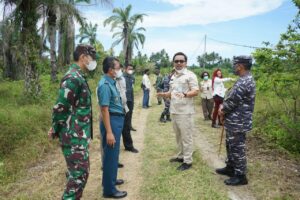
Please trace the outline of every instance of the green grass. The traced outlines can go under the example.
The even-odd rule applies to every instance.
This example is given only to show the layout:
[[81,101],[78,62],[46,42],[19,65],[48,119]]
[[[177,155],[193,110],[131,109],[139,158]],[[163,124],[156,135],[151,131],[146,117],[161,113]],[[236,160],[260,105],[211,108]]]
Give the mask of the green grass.
[[35,100],[24,97],[23,93],[24,81],[1,82],[0,87],[0,126],[1,130],[0,135],[0,182],[5,185],[7,183],[15,181],[22,173],[24,168],[29,164],[34,162],[52,147],[52,145],[47,138],[47,132],[50,126],[51,120],[50,116],[51,114],[51,106],[54,102],[54,100],[50,101],[55,94],[54,89],[59,84],[54,85],[50,84],[50,77],[46,76],[42,77],[41,84],[44,89],[42,96],[39,100]]
[[[28,98],[23,95],[24,81],[1,81],[0,84],[0,140],[0,191],[6,189],[1,187],[17,180],[23,176],[26,168],[32,165],[52,151],[55,148],[57,148],[57,142],[48,141],[47,133],[51,125],[51,116],[52,108],[57,98],[59,85],[59,81],[55,83],[51,83],[49,75],[41,77],[42,94],[38,99]],[[98,118],[96,113],[97,113],[98,106],[96,101],[95,90],[101,77],[95,75],[93,79],[91,77],[88,81],[92,93],[94,116],[94,121],[97,122]],[[135,92],[141,92],[139,85],[141,81],[141,77],[137,75],[136,80]],[[63,76],[60,73],[59,79]]]
[[157,122],[162,108],[156,106],[151,108],[151,112],[148,117],[147,122],[147,126],[145,136],[145,145],[143,153],[143,168],[142,166],[144,182],[141,189],[142,199],[157,199],[161,200],[166,199],[215,199],[228,199],[220,181],[215,178],[210,169],[201,158],[200,152],[196,151],[193,156],[194,160],[192,169],[182,172],[175,170],[180,164],[173,164],[168,161],[176,152],[176,143],[174,134],[172,128],[171,123],[163,124]]

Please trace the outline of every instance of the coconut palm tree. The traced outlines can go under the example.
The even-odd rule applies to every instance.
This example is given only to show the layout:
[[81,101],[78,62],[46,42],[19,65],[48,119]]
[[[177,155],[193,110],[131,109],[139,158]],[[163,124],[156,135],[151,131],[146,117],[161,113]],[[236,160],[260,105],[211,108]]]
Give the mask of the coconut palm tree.
[[88,40],[91,45],[94,45],[96,41],[97,27],[99,26],[96,24],[94,25],[90,22],[89,24],[87,23],[84,24],[79,30],[80,33],[76,36],[76,38],[80,38],[79,43],[81,43],[85,40]]
[[131,15],[131,11],[132,7],[133,6],[129,5],[124,9],[120,8],[117,8],[113,9],[113,11],[114,15],[111,16],[104,21],[104,26],[111,24],[111,31],[114,31],[115,28],[119,29],[119,31],[114,34],[112,38],[118,37],[118,39],[114,42],[112,46],[114,46],[122,42],[123,42],[123,51],[125,59],[125,64],[129,63],[130,56],[130,52],[133,52],[128,50],[128,45],[131,50],[133,46],[130,46],[130,38],[130,34],[134,29],[135,25],[139,22],[143,22],[143,17],[147,15],[145,14],[137,14]]
[[138,49],[139,51],[139,44],[141,44],[143,49],[143,46],[145,42],[146,37],[145,36],[141,31],[146,31],[145,28],[141,27],[134,29],[134,27],[130,27],[129,37],[128,42],[128,49],[127,47],[128,55],[128,62],[126,63],[131,63],[132,58],[133,54],[133,49],[134,47]]

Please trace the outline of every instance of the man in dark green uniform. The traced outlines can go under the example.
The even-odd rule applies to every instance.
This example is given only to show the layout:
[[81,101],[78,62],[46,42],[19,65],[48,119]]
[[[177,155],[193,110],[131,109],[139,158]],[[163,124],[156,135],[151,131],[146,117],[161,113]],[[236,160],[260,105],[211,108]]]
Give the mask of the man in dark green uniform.
[[89,151],[88,149],[90,141],[92,138],[92,116],[91,93],[86,78],[85,73],[93,70],[97,67],[96,58],[96,51],[91,45],[78,45],[74,52],[74,59],[75,63],[71,65],[69,70],[62,79],[61,82],[57,101],[53,108],[52,119],[52,126],[47,135],[52,138],[59,138],[63,154],[65,158],[68,170],[67,175],[67,183],[63,194],[62,199],[74,200],[80,199],[87,181],[89,173]]

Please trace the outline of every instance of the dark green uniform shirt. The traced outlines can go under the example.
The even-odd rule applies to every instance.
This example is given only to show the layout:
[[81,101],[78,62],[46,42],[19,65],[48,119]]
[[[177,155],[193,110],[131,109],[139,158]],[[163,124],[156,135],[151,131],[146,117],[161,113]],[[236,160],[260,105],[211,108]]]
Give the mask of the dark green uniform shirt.
[[84,75],[79,66],[75,64],[71,64],[69,71],[65,75],[61,81],[58,98],[53,108],[52,119],[52,125],[54,132],[60,139],[63,145],[75,145],[80,144],[84,145],[89,143],[92,136],[92,116],[91,93],[88,84]]

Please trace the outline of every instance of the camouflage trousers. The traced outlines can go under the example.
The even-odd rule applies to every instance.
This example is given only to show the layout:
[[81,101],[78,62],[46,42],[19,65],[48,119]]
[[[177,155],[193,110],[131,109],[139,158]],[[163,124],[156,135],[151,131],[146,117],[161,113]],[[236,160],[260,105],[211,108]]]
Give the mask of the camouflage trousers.
[[170,104],[170,99],[168,98],[163,98],[165,106],[163,112],[161,114],[161,118],[165,118],[163,117],[168,116],[166,117],[170,116],[170,110],[169,112]]
[[246,133],[244,132],[231,132],[226,130],[226,143],[227,157],[226,162],[227,166],[233,167],[235,172],[235,175],[245,175],[246,173],[246,164],[247,164],[245,151],[245,147]]
[[67,180],[66,188],[65,189],[62,198],[64,200],[77,200],[81,198],[85,185],[86,185],[89,174],[89,170],[90,166],[89,161],[89,156],[88,145],[83,145],[77,144],[79,145],[67,146],[63,146],[62,148],[63,154],[65,158],[68,170],[66,174]]
[[[163,103],[162,102],[162,100],[163,98],[159,96],[157,96],[158,105],[159,104]],[[163,91],[159,89],[155,91],[158,93]]]

